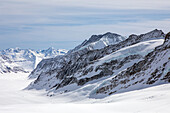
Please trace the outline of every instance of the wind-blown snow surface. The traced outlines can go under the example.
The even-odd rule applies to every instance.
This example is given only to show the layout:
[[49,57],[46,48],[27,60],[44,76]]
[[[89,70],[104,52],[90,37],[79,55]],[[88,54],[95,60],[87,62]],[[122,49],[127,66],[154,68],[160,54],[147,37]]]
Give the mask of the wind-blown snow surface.
[[[166,84],[152,87],[140,90],[137,90],[129,92],[118,94],[112,95],[103,99],[90,99],[86,97],[81,95],[83,93],[72,92],[68,94],[57,95],[54,97],[48,97],[44,95],[46,93],[42,90],[40,91],[30,90],[32,91],[23,90],[31,81],[27,79],[28,73],[27,74],[19,73],[8,73],[4,74],[1,74],[0,77],[0,113],[57,113],[81,113],[89,113],[93,112],[102,113],[154,113],[168,113],[170,112],[169,108],[170,104],[170,84]],[[91,103],[99,103],[97,104],[89,104]]]
[[31,49],[25,49],[15,48],[11,48],[4,50],[0,50],[0,73],[8,73],[13,72],[17,73],[18,72],[22,72],[27,73],[32,71],[42,59],[52,58],[59,55],[63,55],[67,53],[67,51],[63,49],[61,49],[55,50],[55,49],[51,47],[46,50],[40,50],[36,51]]

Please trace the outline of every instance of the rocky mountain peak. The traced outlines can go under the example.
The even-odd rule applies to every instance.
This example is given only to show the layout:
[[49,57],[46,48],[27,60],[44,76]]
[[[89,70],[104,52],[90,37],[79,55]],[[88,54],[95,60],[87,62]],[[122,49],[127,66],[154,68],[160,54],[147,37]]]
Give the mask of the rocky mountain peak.
[[163,31],[162,30],[158,30],[156,29],[154,30],[144,34],[139,35],[133,34],[129,36],[129,39],[136,40],[144,41],[149,40],[161,38],[164,38],[165,35]]
[[155,29],[155,30],[148,32],[149,33],[139,35],[139,39],[140,37],[142,40],[146,40],[152,38],[152,39],[163,38],[162,36],[165,36],[164,32],[161,30],[159,30]]
[[108,33],[97,35],[93,35],[88,39],[90,40],[85,41],[87,42],[83,44],[83,46],[87,45],[91,43],[96,42],[103,38],[117,39],[119,36],[121,41],[125,39],[126,38],[120,35],[115,33],[107,32]]
[[72,52],[74,52],[78,50],[82,50],[84,49],[91,50],[100,49],[106,47],[106,46],[115,44],[120,42],[126,39],[124,38],[126,37],[124,37],[120,35],[115,33],[107,32],[108,33],[97,35],[93,35],[87,40],[86,40],[81,44],[77,46],[72,50],[69,51],[69,53]]

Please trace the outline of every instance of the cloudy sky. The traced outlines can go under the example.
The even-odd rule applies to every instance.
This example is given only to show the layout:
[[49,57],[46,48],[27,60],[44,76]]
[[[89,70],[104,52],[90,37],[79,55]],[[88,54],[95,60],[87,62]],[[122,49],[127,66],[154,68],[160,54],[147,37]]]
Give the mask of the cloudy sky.
[[44,49],[50,47],[66,49],[71,49],[76,45],[87,39],[94,34],[101,34],[107,32],[112,32],[120,34],[124,36],[128,36],[133,33],[138,34],[144,33],[152,30],[156,28],[161,29],[166,33],[170,30],[170,0],[0,0],[0,49],[4,49],[14,47],[27,48],[40,49]]

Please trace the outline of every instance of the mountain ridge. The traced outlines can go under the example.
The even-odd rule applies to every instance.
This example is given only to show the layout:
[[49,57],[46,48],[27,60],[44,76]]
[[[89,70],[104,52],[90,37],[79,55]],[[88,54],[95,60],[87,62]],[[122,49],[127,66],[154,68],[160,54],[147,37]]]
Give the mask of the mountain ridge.
[[120,42],[121,41],[125,40],[127,38],[115,33],[108,32],[103,34],[97,35],[92,35],[87,41],[87,39],[81,43],[81,44],[77,46],[73,49],[68,52],[69,53],[77,51],[81,49],[86,49],[91,50],[100,49],[106,47],[106,46],[115,44]]
[[[29,76],[29,78],[35,78],[35,82],[34,80],[27,88],[28,89],[39,89],[37,90],[43,89],[47,90],[48,93],[53,92],[55,93],[68,92],[75,90],[78,90],[79,88],[83,89],[86,85],[93,84],[98,84],[103,81],[102,80],[110,78],[113,74],[117,74],[120,70],[120,72],[124,70],[129,67],[133,66],[134,63],[139,62],[142,60],[145,55],[154,50],[154,48],[162,44],[165,37],[165,34],[160,30],[156,30],[158,29],[152,31],[145,34],[139,35],[130,35],[127,39],[116,44],[107,46],[101,49],[93,50],[81,50],[74,52],[69,53],[63,56],[62,57],[58,56],[54,58],[42,60]],[[109,59],[111,59],[108,63],[105,61],[108,57],[112,57]],[[116,54],[119,58],[113,59]],[[141,54],[139,54],[140,52],[141,50]],[[126,53],[130,52],[130,54]]]
[[90,95],[93,98],[102,98],[115,93],[119,93],[144,88],[167,83],[170,83],[170,39],[170,32],[165,36],[165,40],[163,44],[155,48],[154,51],[151,52],[145,56],[144,60],[141,61],[128,68],[126,69],[128,70],[123,71],[115,76],[110,80],[106,81],[100,85],[100,86],[95,89],[96,90],[95,93]]

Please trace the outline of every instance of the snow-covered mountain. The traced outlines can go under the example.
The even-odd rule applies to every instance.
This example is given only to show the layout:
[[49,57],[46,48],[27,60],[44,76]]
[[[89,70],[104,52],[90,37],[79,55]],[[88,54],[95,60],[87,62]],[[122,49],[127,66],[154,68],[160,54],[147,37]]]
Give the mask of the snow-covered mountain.
[[54,48],[50,48],[46,50],[39,50],[37,51],[29,49],[12,48],[8,48],[10,49],[2,50],[0,52],[0,73],[17,72],[25,72],[23,73],[31,72],[37,65],[42,59],[51,58],[59,55],[63,55],[68,52],[67,51],[62,49],[56,50]]
[[170,83],[170,31],[166,36],[163,44],[155,48],[154,51],[151,52],[144,57],[144,59],[139,62],[134,64],[133,66],[129,67],[125,70],[114,76],[109,80],[107,80],[102,83],[96,88],[92,92],[90,96],[96,98],[106,97],[107,96],[115,93],[119,93],[128,91],[140,89],[152,86],[168,83]]
[[82,51],[85,50],[89,50],[87,51],[91,50],[100,49],[110,45],[113,45],[122,41],[126,39],[127,38],[120,35],[113,33],[107,32],[107,33],[100,35],[93,35],[87,40],[86,40],[81,44],[77,46],[73,49],[69,51],[69,53],[82,50]]
[[[156,29],[152,31],[145,34],[137,35],[131,35],[126,39],[118,43],[111,45],[105,47],[100,49],[87,50],[78,49],[74,51],[71,51],[67,54],[62,56],[58,56],[54,58],[42,60],[38,65],[32,72],[29,77],[32,78],[36,78],[36,80],[31,83],[26,89],[44,89],[48,91],[48,95],[60,93],[72,92],[73,91],[78,93],[86,91],[87,92],[82,94],[93,98],[102,97],[103,93],[106,95],[112,94],[109,91],[105,94],[100,88],[104,87],[106,83],[112,79],[115,76],[122,72],[122,73],[135,65],[140,62],[147,58],[144,56],[153,51],[154,51],[155,47],[162,45],[164,43],[165,34],[160,30]],[[161,59],[157,59],[158,61]]]

